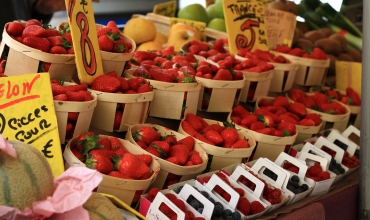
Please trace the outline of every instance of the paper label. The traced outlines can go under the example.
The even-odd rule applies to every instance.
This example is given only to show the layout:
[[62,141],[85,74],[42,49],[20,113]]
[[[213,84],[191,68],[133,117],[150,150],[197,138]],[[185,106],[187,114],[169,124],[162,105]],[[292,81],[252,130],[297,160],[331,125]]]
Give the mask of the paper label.
[[153,9],[153,13],[169,17],[173,17],[175,16],[176,6],[176,1],[172,0],[174,1],[163,2],[165,3],[156,4]]
[[237,54],[239,50],[252,51],[257,49],[264,50],[268,50],[267,36],[265,24],[265,8],[264,4],[262,0],[229,0],[227,1],[223,1],[223,5],[226,25],[228,37],[229,41],[228,41],[231,54]]
[[206,27],[206,23],[202,22],[195,21],[191,20],[177,18],[175,17],[171,17],[170,20],[170,27],[171,27],[177,23],[182,23],[196,29],[200,32],[202,42],[206,40],[206,31],[205,33]]
[[352,87],[361,97],[361,91],[362,67],[362,63],[356,62],[337,61],[335,62],[336,76],[336,88],[339,90],[345,91],[347,87]]
[[0,132],[7,140],[17,140],[31,145],[38,149],[45,157],[50,165],[55,178],[64,172],[63,160],[56,116],[54,106],[53,96],[51,91],[50,78],[48,73],[38,73],[34,74],[27,74],[18,76],[0,77]]
[[104,74],[98,41],[94,16],[94,13],[91,0],[84,0],[80,1],[72,0],[65,0],[68,15],[68,19],[72,37],[74,47],[76,63],[77,70],[79,79],[83,83],[91,84],[94,79],[98,76]]
[[278,45],[286,45],[291,47],[295,29],[296,23],[296,17],[294,14],[275,9],[269,8],[265,8],[265,18],[267,34],[267,39],[269,49],[272,50]]

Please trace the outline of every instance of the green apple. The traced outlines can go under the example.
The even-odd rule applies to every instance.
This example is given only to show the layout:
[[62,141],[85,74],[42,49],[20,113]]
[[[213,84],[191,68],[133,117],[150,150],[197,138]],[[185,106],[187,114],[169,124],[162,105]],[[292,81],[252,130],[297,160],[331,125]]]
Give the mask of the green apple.
[[191,20],[203,22],[207,24],[208,22],[208,16],[205,8],[200,4],[196,3],[197,4],[191,4],[179,10],[178,14],[178,18]]
[[215,18],[216,18],[215,5],[216,4],[211,4],[213,5],[209,5],[206,9],[208,16],[209,21],[210,21]]
[[223,4],[223,0],[216,0],[214,4],[215,6],[216,17],[219,18],[225,19],[224,18]]
[[220,18],[215,18],[213,19],[208,23],[207,27],[213,29],[224,32],[226,32],[226,24],[224,19]]

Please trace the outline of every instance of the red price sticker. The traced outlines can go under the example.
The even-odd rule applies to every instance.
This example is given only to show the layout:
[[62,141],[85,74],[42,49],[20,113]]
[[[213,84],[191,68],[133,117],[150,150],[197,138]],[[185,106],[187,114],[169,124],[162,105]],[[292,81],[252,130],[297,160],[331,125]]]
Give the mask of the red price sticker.
[[258,49],[264,50],[268,50],[267,37],[265,25],[264,10],[265,10],[264,1],[262,0],[230,0],[226,1],[223,1],[223,6],[225,19],[229,42],[230,53],[235,54],[240,50],[251,51]]
[[72,0],[65,0],[68,15],[68,19],[75,51],[75,56],[77,69],[79,78],[81,82],[89,84],[98,76],[104,74],[103,69],[97,35],[93,9],[91,0],[84,0],[80,1]]

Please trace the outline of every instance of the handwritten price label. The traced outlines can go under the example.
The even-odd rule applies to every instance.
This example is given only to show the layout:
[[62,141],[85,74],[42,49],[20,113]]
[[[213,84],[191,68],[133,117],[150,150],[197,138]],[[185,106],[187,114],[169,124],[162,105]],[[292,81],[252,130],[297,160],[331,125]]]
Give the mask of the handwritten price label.
[[68,15],[68,19],[72,37],[73,44],[75,49],[75,56],[78,74],[80,81],[83,83],[91,84],[92,81],[98,76],[104,74],[103,69],[98,42],[95,20],[94,19],[94,13],[91,0],[84,0],[80,1],[72,0],[65,0]]
[[169,17],[174,17],[175,15],[176,8],[177,4],[176,1],[173,0],[173,1],[166,2],[158,4],[155,5],[153,9],[153,13]]
[[55,177],[58,176],[64,172],[63,160],[58,130],[57,119],[55,114],[53,98],[50,83],[50,78],[48,73],[41,73],[37,74],[29,74],[18,76],[4,77],[0,78],[0,133],[9,140],[18,140],[36,147],[45,157],[48,161]]
[[206,23],[202,22],[195,21],[191,20],[177,18],[175,17],[171,17],[170,20],[170,27],[177,23],[182,23],[196,29],[200,32],[202,42],[206,40],[206,32],[205,34],[206,27]]
[[252,51],[257,49],[264,50],[268,50],[267,37],[265,25],[264,10],[265,10],[264,1],[262,0],[229,0],[227,1],[223,1],[223,6],[229,42],[230,53],[237,54],[239,50]]
[[269,49],[274,49],[278,45],[286,45],[290,47],[292,44],[293,37],[296,24],[296,17],[294,14],[275,9],[269,8],[265,8],[265,17],[267,34],[268,42]]

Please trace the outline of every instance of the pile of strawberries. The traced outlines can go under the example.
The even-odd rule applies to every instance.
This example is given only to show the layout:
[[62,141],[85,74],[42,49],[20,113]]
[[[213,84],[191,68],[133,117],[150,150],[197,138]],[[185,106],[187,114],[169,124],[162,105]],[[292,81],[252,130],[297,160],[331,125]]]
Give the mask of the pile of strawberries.
[[[51,79],[51,86],[52,90],[53,98],[56,101],[65,101],[82,102],[91,101],[94,99],[93,97],[89,91],[87,91],[88,86],[87,84],[65,85],[63,87],[63,82],[58,80],[53,79],[52,81]],[[76,123],[78,119],[80,113],[78,112],[68,112],[68,119],[66,129],[66,138],[72,138],[75,128]]]
[[320,163],[316,162],[315,161],[314,165],[310,166],[307,171],[305,176],[308,178],[310,178],[316,182],[324,181],[325,180],[330,179],[330,173],[327,171],[323,171],[321,166]]
[[289,92],[289,98],[295,102],[297,102],[302,103],[305,107],[318,111],[329,114],[338,115],[345,114],[347,113],[346,108],[337,101],[334,100],[322,93],[307,94],[303,91],[299,89],[291,89]]
[[225,50],[224,46],[228,44],[227,41],[229,40],[225,39],[216,39],[213,45],[208,44],[208,43],[195,40],[193,40],[189,42],[189,46],[186,50],[186,52],[189,52],[193,54],[201,56],[206,58],[217,55],[218,54],[230,54]]
[[220,147],[229,148],[248,148],[249,146],[248,140],[239,137],[238,131],[236,130],[234,125],[225,121],[224,126],[217,123],[212,124],[208,124],[204,119],[191,113],[190,113],[185,116],[185,119],[181,123],[182,129],[188,134],[192,136],[198,140],[211,145]]
[[251,52],[252,51],[239,50],[237,55],[249,59],[247,60],[251,60],[256,61],[256,60],[263,61],[271,63],[277,63],[286,64],[291,63],[290,61],[283,56],[281,55],[276,55],[268,51],[265,51],[257,49],[255,51]]
[[277,52],[284,53],[294,56],[298,56],[299,57],[312,59],[321,60],[327,60],[328,58],[325,52],[320,49],[321,48],[315,47],[310,54],[308,52],[304,50],[299,48],[295,48],[291,49],[289,46],[279,45],[275,48],[276,53]]
[[351,88],[352,87],[347,87],[346,90],[345,94],[343,94],[340,92],[331,88],[327,89],[322,88],[324,87],[318,86],[317,87],[313,87],[312,90],[315,92],[322,93],[330,98],[330,99],[339,101],[347,105],[354,106],[361,106],[361,99],[358,93]]
[[[182,199],[177,198],[175,194],[169,193],[165,193],[164,196],[170,201],[174,204],[182,211],[185,213],[185,219],[190,220],[205,220],[205,218],[201,217],[195,217],[195,216],[191,210],[187,210],[185,203]],[[160,211],[164,214],[170,219],[177,219],[177,215],[169,206],[164,203],[160,203],[162,204],[159,207],[159,211]],[[153,202],[155,198],[160,190],[159,188],[153,188],[148,191],[147,197],[148,201]]]
[[[245,196],[245,191],[241,188],[232,186],[230,182],[227,178],[225,174],[222,172],[216,172],[212,175],[217,175],[240,195],[237,205],[236,209],[241,213],[246,216],[249,215],[254,215],[264,211],[265,207],[257,200],[250,202],[247,198],[243,197]],[[216,185],[213,190],[215,192],[218,194],[227,201],[229,202],[231,198],[230,194],[228,193],[218,185]],[[211,179],[211,176],[205,176],[201,179],[206,183]]]
[[[106,74],[96,77],[93,81],[91,85],[91,89],[97,91],[109,93],[124,94],[135,94],[151,92],[154,91],[152,87],[146,79],[139,77],[129,79],[125,79],[124,77],[117,76],[117,72],[113,71]],[[123,112],[126,103],[117,103],[117,108],[115,114],[113,129],[115,130],[119,129],[122,120]]]

